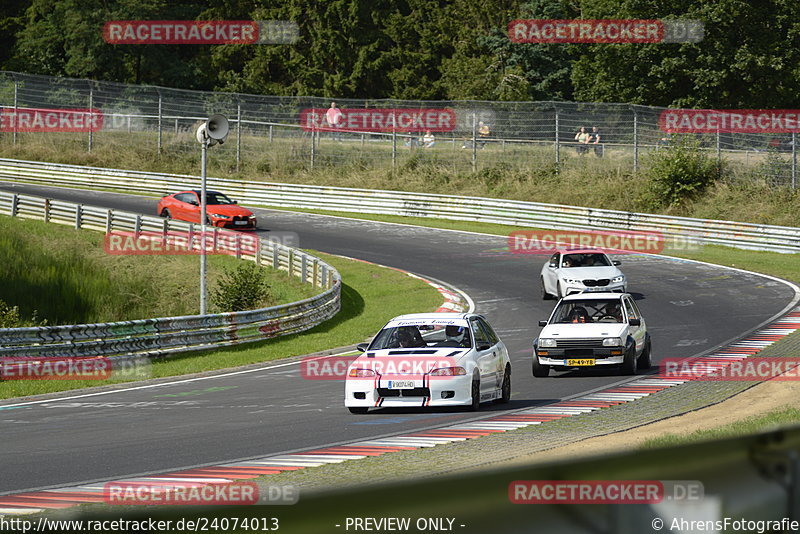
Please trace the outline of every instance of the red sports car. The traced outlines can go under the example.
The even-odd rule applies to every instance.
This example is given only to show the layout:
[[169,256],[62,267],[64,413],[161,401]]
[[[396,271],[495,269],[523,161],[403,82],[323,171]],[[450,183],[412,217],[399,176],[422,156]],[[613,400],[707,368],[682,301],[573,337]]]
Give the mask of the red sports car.
[[[215,227],[236,229],[255,230],[257,225],[256,216],[249,210],[240,206],[224,194],[216,191],[206,191],[206,203],[207,223]],[[160,216],[189,222],[200,223],[200,190],[189,190],[165,196],[158,203],[157,211]]]

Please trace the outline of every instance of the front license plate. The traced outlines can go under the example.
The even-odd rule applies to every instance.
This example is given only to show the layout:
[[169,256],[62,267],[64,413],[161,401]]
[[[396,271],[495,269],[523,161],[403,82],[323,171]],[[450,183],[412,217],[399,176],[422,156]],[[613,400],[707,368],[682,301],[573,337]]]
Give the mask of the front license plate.
[[414,381],[388,381],[388,389],[413,389],[415,386]]
[[567,359],[567,366],[592,366],[596,365],[595,359]]
[[246,221],[235,221],[234,224],[237,225],[246,225],[249,223]]

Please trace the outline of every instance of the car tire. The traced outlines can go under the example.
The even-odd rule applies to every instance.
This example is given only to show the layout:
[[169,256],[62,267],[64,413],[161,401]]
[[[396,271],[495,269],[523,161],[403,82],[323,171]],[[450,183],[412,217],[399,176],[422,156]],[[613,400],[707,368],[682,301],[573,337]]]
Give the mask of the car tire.
[[171,219],[172,219],[172,216],[170,211],[168,211],[170,210],[166,208],[162,210],[160,216],[164,218]]
[[541,291],[542,300],[550,300],[554,297],[546,291],[545,285],[543,277],[540,277],[540,281]]
[[479,410],[480,406],[480,378],[473,377],[471,388],[471,403],[468,407],[468,411],[475,412]]
[[532,361],[532,373],[534,377],[541,378],[548,377],[550,373],[550,367],[540,364],[539,360],[537,355],[534,355]]
[[498,403],[503,404],[509,403],[511,398],[511,370],[510,365],[507,365],[505,369],[503,380],[501,387],[501,397],[497,401]]
[[651,342],[649,336],[645,342],[645,346],[641,354],[638,359],[637,366],[640,369],[650,369],[652,365],[652,355]]
[[367,407],[348,407],[348,410],[353,414],[365,414],[367,413],[369,408]]
[[624,360],[621,366],[622,374],[627,375],[635,375],[638,369],[636,353],[634,344],[625,354]]

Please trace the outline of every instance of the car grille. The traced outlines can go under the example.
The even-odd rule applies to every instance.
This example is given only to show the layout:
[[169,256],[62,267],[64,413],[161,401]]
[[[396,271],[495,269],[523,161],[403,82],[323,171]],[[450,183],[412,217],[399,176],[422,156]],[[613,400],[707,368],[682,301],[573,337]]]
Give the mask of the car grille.
[[578,349],[585,348],[596,348],[603,347],[603,338],[597,339],[557,339],[557,348],[563,348],[567,349],[572,348]]
[[609,285],[611,279],[596,279],[598,280],[590,279],[586,279],[582,281],[586,287],[601,287]]
[[378,388],[378,395],[382,397],[430,397],[430,388],[398,389]]

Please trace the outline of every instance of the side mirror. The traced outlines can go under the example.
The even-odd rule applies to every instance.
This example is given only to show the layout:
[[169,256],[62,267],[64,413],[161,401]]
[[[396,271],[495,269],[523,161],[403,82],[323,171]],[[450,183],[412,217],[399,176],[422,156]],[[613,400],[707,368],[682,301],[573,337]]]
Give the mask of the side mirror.
[[369,345],[369,343],[359,343],[361,344],[357,344],[356,349],[361,352],[365,352],[367,349]]
[[550,262],[552,263],[549,263],[549,268],[556,268],[558,264]]
[[630,318],[629,321],[629,325],[632,326],[641,326],[641,320],[637,318]]
[[231,202],[236,205],[238,205],[238,201],[234,200]]
[[612,261],[612,263],[614,266],[620,266],[621,264],[621,262],[617,260]]
[[477,344],[477,350],[479,351],[483,351],[487,350],[491,348],[491,344],[487,342],[481,342]]
[[190,200],[192,201],[189,201],[189,204],[194,206],[198,206],[200,205],[198,201],[194,200]]
[[538,320],[538,325],[541,327],[547,326],[548,323],[547,320],[540,320],[539,322]]

